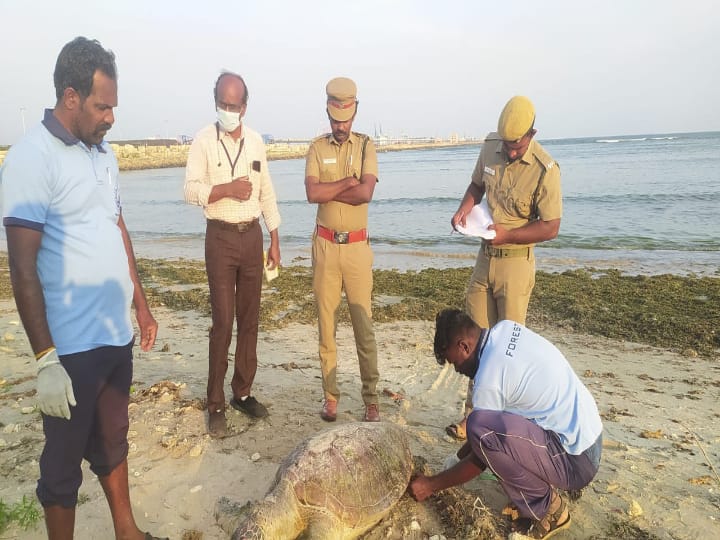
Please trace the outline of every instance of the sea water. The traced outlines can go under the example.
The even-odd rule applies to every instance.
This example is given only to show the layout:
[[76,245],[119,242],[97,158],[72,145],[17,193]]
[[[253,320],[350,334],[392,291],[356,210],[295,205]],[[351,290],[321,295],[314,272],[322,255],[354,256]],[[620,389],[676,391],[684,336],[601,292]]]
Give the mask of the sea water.
[[[720,275],[720,226],[716,220],[720,207],[720,132],[709,132],[548,140],[539,140],[560,165],[563,197],[563,216],[558,237],[535,248],[539,270],[556,271],[577,267],[616,268],[626,273]],[[479,145],[458,147],[378,153],[379,179],[369,211],[369,231],[375,255],[375,267],[413,270],[473,265],[480,240],[452,232],[450,221],[468,185],[480,149]],[[121,172],[120,178],[123,214],[139,257],[202,259],[205,224],[202,209],[183,202],[184,168]],[[316,207],[305,200],[303,159],[268,162],[282,218],[280,237],[283,264],[308,264]]]

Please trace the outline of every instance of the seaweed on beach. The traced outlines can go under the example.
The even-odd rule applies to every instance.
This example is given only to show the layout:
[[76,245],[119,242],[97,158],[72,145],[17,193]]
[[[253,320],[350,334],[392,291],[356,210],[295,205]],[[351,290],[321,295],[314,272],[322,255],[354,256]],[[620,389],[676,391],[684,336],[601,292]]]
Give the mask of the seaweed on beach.
[[[529,308],[528,325],[532,327],[558,327],[572,331],[672,349],[689,357],[699,356],[718,357],[720,349],[720,277],[622,275],[618,270],[583,269],[556,273],[538,272]],[[433,320],[437,312],[446,307],[463,307],[466,287],[472,268],[440,269],[429,268],[413,272],[401,272],[394,270],[374,270],[373,318],[379,322],[402,320]],[[208,293],[204,262],[191,260],[157,260],[139,259],[138,268],[151,306],[163,305],[176,310],[195,310],[204,314],[210,314]],[[307,266],[283,267],[279,277],[270,284],[264,284],[260,326],[267,330],[293,323],[314,324],[317,316],[312,289],[312,271]],[[0,256],[0,298],[12,298],[6,254]],[[349,323],[348,306],[343,302],[338,313],[340,322]]]
[[553,274],[539,272],[529,309],[529,321],[535,324],[559,325],[580,332],[674,349],[688,356],[717,355],[720,349],[720,279],[712,277],[687,277],[671,275],[643,276],[626,276],[615,270],[601,270],[585,269]]

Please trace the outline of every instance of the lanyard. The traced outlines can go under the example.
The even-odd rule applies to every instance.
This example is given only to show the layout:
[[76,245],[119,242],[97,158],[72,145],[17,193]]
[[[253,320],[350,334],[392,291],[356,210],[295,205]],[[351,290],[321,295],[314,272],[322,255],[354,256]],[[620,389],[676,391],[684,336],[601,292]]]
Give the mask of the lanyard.
[[231,167],[231,178],[235,178],[234,170],[243,149],[244,145],[244,137],[240,142],[239,148],[234,160],[230,156],[229,152],[222,139],[220,139],[220,143],[222,146],[226,156],[228,160],[228,162]]

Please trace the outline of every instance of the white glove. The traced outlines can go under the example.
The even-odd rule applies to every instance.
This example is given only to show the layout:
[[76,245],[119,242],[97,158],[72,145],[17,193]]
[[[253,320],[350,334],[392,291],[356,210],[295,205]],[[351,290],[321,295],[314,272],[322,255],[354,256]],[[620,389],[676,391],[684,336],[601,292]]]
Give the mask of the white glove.
[[460,461],[459,457],[458,457],[456,452],[453,452],[446,457],[444,461],[444,469],[442,470],[447,470],[459,463]]
[[69,420],[71,416],[69,406],[75,406],[76,402],[70,377],[60,362],[56,350],[53,349],[38,359],[37,367],[38,371],[37,378],[37,397],[41,411],[48,416],[62,417]]

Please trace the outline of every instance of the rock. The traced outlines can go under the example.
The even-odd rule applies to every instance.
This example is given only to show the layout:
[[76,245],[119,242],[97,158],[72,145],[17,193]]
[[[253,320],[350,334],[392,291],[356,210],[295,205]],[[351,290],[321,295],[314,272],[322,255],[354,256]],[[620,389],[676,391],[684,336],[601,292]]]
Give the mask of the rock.
[[195,485],[197,486],[193,486],[190,490],[190,493],[196,493],[202,490],[202,485]]
[[198,457],[203,453],[204,449],[204,448],[201,444],[197,444],[199,445],[195,445],[189,452],[190,457]]
[[637,501],[633,500],[632,500],[629,507],[627,512],[630,517],[637,517],[642,515],[643,514],[643,510],[639,503]]
[[260,454],[256,452],[257,453],[252,454],[251,459],[254,462],[258,462],[256,461],[260,460],[261,456]]
[[170,435],[166,435],[162,437],[161,441],[161,445],[166,448],[172,448],[176,446],[178,441],[177,437],[175,436]]

